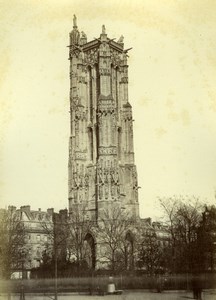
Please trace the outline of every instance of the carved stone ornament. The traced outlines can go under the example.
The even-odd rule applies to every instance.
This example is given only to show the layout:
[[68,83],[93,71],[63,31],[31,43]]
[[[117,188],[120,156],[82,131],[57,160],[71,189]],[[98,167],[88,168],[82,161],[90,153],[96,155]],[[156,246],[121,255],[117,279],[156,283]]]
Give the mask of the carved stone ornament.
[[86,83],[86,79],[85,76],[78,76],[78,82],[81,83]]
[[76,29],[78,28],[74,28],[71,33],[70,36],[71,40],[71,44],[74,45],[79,45],[80,43],[80,34],[78,30]]
[[69,55],[69,59],[70,59],[75,56],[77,58],[79,58],[80,54],[82,50],[79,46],[73,45],[70,47]]
[[75,120],[76,122],[81,120],[82,121],[87,119],[86,114],[85,112],[77,112],[75,115]]
[[125,111],[123,114],[122,119],[125,121],[131,121],[132,119],[132,113],[129,111]]
[[86,114],[84,110],[83,112],[83,107],[77,107],[77,109],[75,111],[75,121],[83,120],[81,121],[86,120],[87,120],[87,114]]
[[111,56],[111,61],[114,66],[120,66],[122,61],[121,56],[122,56],[121,53],[111,48],[110,50]]
[[86,188],[89,186],[89,175],[87,172],[84,177],[84,184]]
[[87,39],[87,35],[83,32],[85,31],[81,31],[81,38],[86,39]]
[[77,96],[73,96],[71,102],[72,107],[77,106],[79,101],[79,97],[76,95]]
[[92,66],[98,62],[98,50],[97,48],[95,49],[89,50],[89,51],[85,53],[85,56],[84,61],[87,65],[91,65]]
[[128,81],[128,77],[125,76],[121,78],[121,82],[119,83],[126,83],[127,85]]

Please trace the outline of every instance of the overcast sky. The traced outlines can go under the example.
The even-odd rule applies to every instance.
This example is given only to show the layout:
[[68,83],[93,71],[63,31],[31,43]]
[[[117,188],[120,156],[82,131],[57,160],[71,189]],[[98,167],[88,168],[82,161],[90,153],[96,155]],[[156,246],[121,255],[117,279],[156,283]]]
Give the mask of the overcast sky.
[[216,186],[216,19],[216,0],[179,0],[117,1],[31,0],[0,0],[0,116],[1,120],[0,135],[0,206],[5,207],[9,205],[19,206],[29,204],[33,209],[53,207],[57,210],[68,206],[67,197],[67,174],[69,123],[69,67],[68,54],[69,34],[73,25],[73,14],[77,14],[78,28],[86,33],[89,41],[100,35],[104,23],[109,38],[117,38],[124,35],[125,48],[134,47],[129,53],[129,100],[133,107],[134,127],[135,158],[138,171],[140,212],[142,217],[155,217],[160,215],[156,198],[177,195],[197,196],[204,201],[213,203]]

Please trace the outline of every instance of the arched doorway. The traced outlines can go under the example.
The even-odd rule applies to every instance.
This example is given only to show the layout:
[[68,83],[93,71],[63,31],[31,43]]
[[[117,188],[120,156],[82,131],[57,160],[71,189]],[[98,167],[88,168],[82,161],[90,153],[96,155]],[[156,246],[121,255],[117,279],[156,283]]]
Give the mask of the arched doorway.
[[128,232],[125,237],[125,269],[128,270],[133,270],[134,268],[134,240],[131,232]]
[[95,269],[96,263],[95,242],[93,237],[92,234],[88,233],[85,238],[84,243],[84,251],[83,255],[85,260],[87,263],[89,268],[91,269]]

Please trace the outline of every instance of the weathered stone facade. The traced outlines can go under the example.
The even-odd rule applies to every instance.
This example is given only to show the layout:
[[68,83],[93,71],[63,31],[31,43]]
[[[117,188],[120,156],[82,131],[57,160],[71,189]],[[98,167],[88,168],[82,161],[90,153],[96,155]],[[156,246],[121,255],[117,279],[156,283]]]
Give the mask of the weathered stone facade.
[[123,36],[116,42],[107,36],[104,24],[100,37],[89,42],[84,32],[79,33],[75,15],[73,29],[70,34],[69,56],[70,64],[70,94],[71,132],[69,144],[69,213],[76,206],[84,205],[89,212],[88,217],[92,220],[100,220],[103,209],[107,209],[114,204],[128,212],[135,219],[139,218],[137,171],[134,162],[132,108],[128,98],[128,77],[127,50],[124,51]]
[[[11,268],[12,278],[17,278],[22,277],[24,270],[25,276],[28,278],[32,269],[39,267],[42,261],[42,255],[44,250],[48,249],[48,247],[53,247],[53,242],[51,233],[53,226],[53,215],[54,211],[52,208],[42,212],[40,208],[36,211],[31,209],[30,205],[21,206],[18,210],[15,206],[9,206],[7,212],[5,209],[1,209],[1,213],[5,212],[10,213],[11,216],[9,220],[12,222],[14,216],[16,216],[16,223],[22,222],[24,225],[24,244],[12,244],[12,246],[20,249],[19,253],[19,257],[14,260],[15,263],[10,266]],[[12,233],[9,232],[9,238],[12,239]],[[18,236],[18,231],[14,234]]]

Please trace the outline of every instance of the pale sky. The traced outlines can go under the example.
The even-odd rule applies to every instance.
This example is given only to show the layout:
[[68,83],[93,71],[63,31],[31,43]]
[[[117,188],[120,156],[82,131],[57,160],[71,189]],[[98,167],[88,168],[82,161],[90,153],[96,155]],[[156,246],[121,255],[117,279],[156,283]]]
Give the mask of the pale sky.
[[118,38],[123,34],[126,48],[134,47],[129,53],[129,100],[133,107],[135,158],[138,171],[140,212],[142,217],[156,217],[161,214],[157,204],[157,197],[177,195],[197,196],[203,201],[213,203],[216,186],[216,19],[216,0],[138,0],[128,1],[46,0],[0,0],[0,116],[1,120],[0,135],[0,207],[11,205],[19,206],[30,204],[33,209],[54,207],[56,211],[67,206],[67,174],[69,127],[69,67],[68,54],[69,34],[73,25],[73,13],[77,16],[79,29],[86,33],[89,41],[100,35],[104,23],[109,38]]

